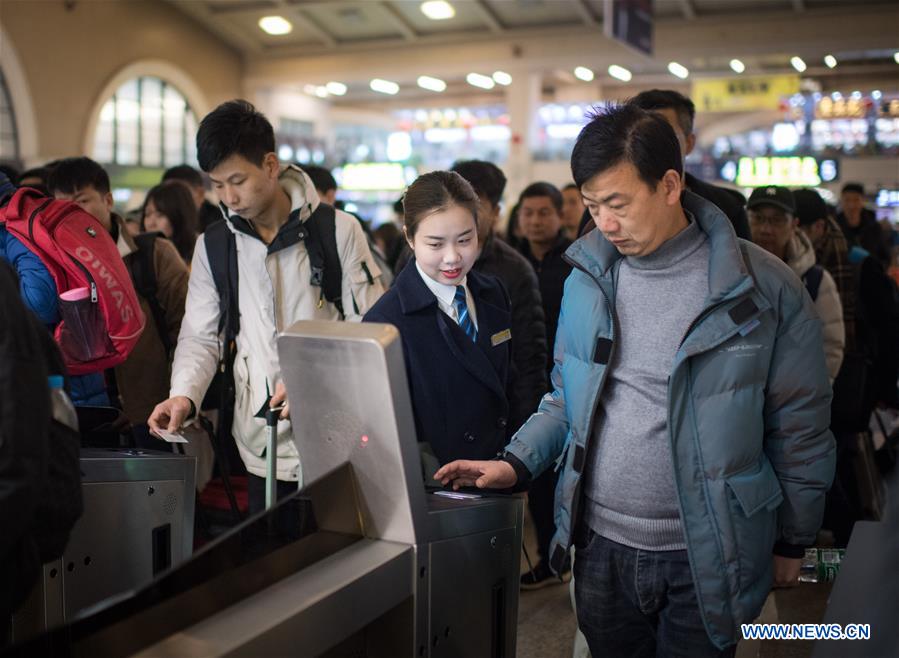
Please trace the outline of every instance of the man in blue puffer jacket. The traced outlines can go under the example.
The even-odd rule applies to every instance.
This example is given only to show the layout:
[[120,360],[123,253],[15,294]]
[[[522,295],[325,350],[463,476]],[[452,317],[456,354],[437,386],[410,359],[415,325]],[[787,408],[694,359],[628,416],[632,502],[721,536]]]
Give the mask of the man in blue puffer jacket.
[[[53,278],[38,256],[32,252],[20,241],[7,231],[4,224],[0,224],[0,257],[11,265],[18,275],[21,295],[24,303],[51,332],[60,319],[58,306],[57,289]],[[77,406],[109,406],[110,402],[106,390],[104,377],[102,372],[69,377],[70,393],[73,404]],[[0,173],[0,205],[15,192],[15,188],[9,181],[4,174]]]
[[554,354],[553,391],[544,398],[537,411],[514,436],[500,461],[448,463],[434,476],[448,485],[504,488],[524,485],[556,462],[562,469],[556,493],[556,532],[551,557],[554,570],[562,564],[570,546],[575,545],[575,590],[579,623],[594,656],[732,656],[741,626],[756,618],[772,585],[796,584],[804,548],[813,543],[823,515],[824,497],[834,474],[835,447],[829,426],[831,393],[825,363],[819,318],[798,277],[782,262],[737,236],[721,209],[682,188],[682,160],[676,136],[665,120],[630,104],[601,111],[581,132],[572,155],[573,177],[598,228],[571,245],[565,256],[575,268],[566,282]]

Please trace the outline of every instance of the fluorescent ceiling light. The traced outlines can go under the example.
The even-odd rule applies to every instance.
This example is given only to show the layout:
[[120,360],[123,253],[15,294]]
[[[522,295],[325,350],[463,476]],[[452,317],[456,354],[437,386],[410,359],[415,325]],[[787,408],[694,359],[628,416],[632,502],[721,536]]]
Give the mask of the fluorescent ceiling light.
[[733,71],[739,74],[743,73],[745,70],[745,65],[741,60],[737,59],[732,59],[730,62],[730,66]]
[[801,73],[805,71],[807,67],[804,61],[798,56],[793,56],[790,61],[794,69]]
[[369,86],[374,91],[390,95],[395,95],[399,90],[399,85],[396,83],[391,81],[380,79],[372,79]]
[[618,65],[612,65],[608,67],[608,72],[610,76],[624,82],[629,82],[632,78],[632,73],[627,69]]
[[686,79],[689,75],[689,72],[687,68],[680,64],[672,61],[668,65],[668,69],[671,74],[682,79]]
[[332,81],[327,83],[325,87],[328,93],[338,96],[342,96],[346,94],[347,90],[347,86],[341,82]]
[[417,80],[418,86],[424,89],[436,92],[443,92],[446,88],[446,83],[441,79],[429,76],[420,76]]
[[292,24],[281,16],[276,15],[272,16],[266,16],[260,19],[258,22],[259,27],[265,32],[270,35],[282,35],[289,34],[293,28]]
[[827,66],[832,69],[836,67],[838,63],[836,58],[832,55],[829,54],[824,57],[824,61]]
[[329,94],[328,89],[324,86],[317,86],[315,90],[315,95],[320,98],[326,98]]
[[594,73],[591,69],[581,66],[579,66],[574,69],[574,73],[575,77],[582,81],[589,82],[594,80]]
[[494,71],[492,78],[496,83],[505,86],[509,86],[512,82],[512,76],[504,71]]
[[446,20],[454,17],[455,13],[455,9],[450,3],[443,0],[431,0],[422,3],[420,7],[423,14],[428,18],[432,20]]
[[494,88],[495,84],[494,80],[490,77],[476,73],[469,73],[466,78],[467,81],[470,85],[485,89],[490,89]]

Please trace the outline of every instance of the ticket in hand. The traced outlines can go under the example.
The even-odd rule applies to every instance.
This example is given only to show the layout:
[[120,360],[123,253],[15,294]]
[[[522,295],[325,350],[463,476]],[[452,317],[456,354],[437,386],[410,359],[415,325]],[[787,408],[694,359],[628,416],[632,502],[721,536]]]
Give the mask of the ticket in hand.
[[154,430],[152,433],[170,443],[189,443],[188,438],[177,432],[168,432],[170,431],[159,429],[161,430]]

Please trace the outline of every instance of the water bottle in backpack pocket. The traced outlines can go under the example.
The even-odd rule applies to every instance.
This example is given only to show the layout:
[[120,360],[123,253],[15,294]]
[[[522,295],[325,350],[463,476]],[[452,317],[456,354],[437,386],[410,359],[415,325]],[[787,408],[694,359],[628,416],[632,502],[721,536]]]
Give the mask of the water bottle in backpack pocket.
[[62,293],[59,297],[59,310],[62,321],[58,337],[62,352],[82,362],[89,362],[103,357],[113,351],[106,330],[106,325],[98,304],[91,299],[90,287],[80,287]]

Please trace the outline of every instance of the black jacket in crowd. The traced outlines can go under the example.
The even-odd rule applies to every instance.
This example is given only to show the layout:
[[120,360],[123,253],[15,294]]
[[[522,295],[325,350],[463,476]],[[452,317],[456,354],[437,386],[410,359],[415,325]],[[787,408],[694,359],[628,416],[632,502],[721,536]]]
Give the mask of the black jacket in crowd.
[[479,272],[495,276],[504,284],[511,301],[512,360],[510,377],[507,389],[510,406],[508,433],[509,439],[536,410],[540,400],[547,390],[548,383],[544,365],[547,360],[547,329],[538,281],[534,270],[527,260],[510,246],[494,236],[489,236],[473,269]]
[[547,377],[551,373],[553,365],[553,350],[563,294],[564,283],[572,269],[571,265],[563,259],[563,255],[572,242],[560,233],[551,249],[547,252],[542,260],[537,260],[532,253],[527,242],[522,245],[522,254],[533,267],[537,275],[546,325],[546,342],[547,346],[546,371]]
[[[474,271],[495,276],[502,282],[508,292],[511,304],[512,360],[507,392],[510,407],[507,432],[508,439],[537,408],[540,400],[547,390],[547,377],[544,365],[547,360],[546,325],[537,278],[533,268],[522,255],[503,241],[491,235],[487,239],[479,257],[473,267]],[[398,259],[395,271],[399,274],[411,259],[411,251],[407,245]]]
[[739,192],[734,191],[708,183],[697,178],[690,173],[686,173],[685,178],[686,188],[720,208],[730,220],[738,237],[751,241],[751,234],[745,207],[746,201]]
[[198,232],[202,233],[207,229],[210,224],[223,218],[223,215],[221,209],[207,200],[204,200],[198,211]]
[[[48,474],[50,415],[50,401],[48,385],[48,369],[42,340],[47,334],[21,300],[18,280],[12,269],[0,260],[0,484],[0,617],[3,625],[8,625],[9,616],[23,600],[38,576],[41,561],[39,547],[33,534],[36,515]],[[0,647],[4,642],[8,628],[0,625]]]
[[890,258],[889,249],[886,239],[873,211],[863,207],[861,214],[861,219],[859,225],[855,227],[850,226],[844,213],[840,212],[837,218],[838,223],[844,234],[849,247],[858,246],[864,249],[879,262],[885,266],[889,265]]
[[401,336],[418,442],[428,442],[441,465],[457,459],[492,459],[506,445],[509,414],[507,387],[511,354],[511,317],[507,295],[501,283],[494,277],[471,271],[467,277],[467,286],[474,300],[477,326],[476,341],[472,340],[441,308],[411,260],[396,278],[393,286],[363,317],[364,322],[388,323],[397,327]]

